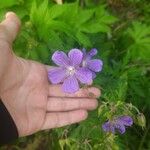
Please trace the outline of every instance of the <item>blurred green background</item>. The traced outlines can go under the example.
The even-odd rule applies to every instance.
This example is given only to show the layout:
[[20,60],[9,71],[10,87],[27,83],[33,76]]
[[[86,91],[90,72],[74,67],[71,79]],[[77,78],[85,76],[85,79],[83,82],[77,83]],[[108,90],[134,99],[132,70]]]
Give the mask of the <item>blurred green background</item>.
[[[39,61],[39,62],[52,65],[52,63],[50,59],[52,54],[55,50],[62,50],[66,52],[72,48],[85,48],[89,50],[94,47],[98,49],[98,57],[102,59],[104,63],[103,71],[99,74],[94,82],[94,85],[102,89],[102,96],[99,100],[100,107],[96,111],[90,112],[88,119],[78,124],[48,131],[44,131],[30,136],[22,138],[0,148],[3,150],[83,150],[150,150],[150,25],[150,4],[149,0],[63,0],[42,0],[0,0],[0,20],[2,20],[7,11],[14,11],[20,18],[22,22],[21,31],[13,45],[13,48],[16,54],[24,58]],[[101,128],[102,123],[105,121],[110,114],[109,110],[100,112],[102,108],[101,105],[103,101],[115,105],[119,102],[124,104],[131,103],[137,107],[146,117],[146,125],[143,129],[139,127],[140,123],[136,119],[136,113],[133,114],[135,122],[132,128],[128,129],[124,135],[113,135],[104,133]]]

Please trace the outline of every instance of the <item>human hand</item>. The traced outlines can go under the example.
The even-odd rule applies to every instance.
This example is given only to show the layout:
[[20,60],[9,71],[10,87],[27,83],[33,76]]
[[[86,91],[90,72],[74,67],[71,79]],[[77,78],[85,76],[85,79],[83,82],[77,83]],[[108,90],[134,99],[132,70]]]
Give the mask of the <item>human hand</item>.
[[[13,12],[8,12],[5,19],[0,25],[0,97],[11,115],[17,127],[20,136],[24,136],[29,135],[38,131],[48,129],[59,127],[67,125],[81,121],[87,118],[87,110],[91,110],[97,108],[97,102],[96,98],[100,97],[100,93],[99,89],[93,87],[85,89],[82,89],[74,94],[67,94],[62,92],[60,85],[51,85],[48,80],[47,75],[47,66],[34,61],[28,60],[23,59],[15,55],[12,50],[12,44],[19,30],[20,25],[20,21],[17,16]],[[95,97],[90,97],[92,92]]]

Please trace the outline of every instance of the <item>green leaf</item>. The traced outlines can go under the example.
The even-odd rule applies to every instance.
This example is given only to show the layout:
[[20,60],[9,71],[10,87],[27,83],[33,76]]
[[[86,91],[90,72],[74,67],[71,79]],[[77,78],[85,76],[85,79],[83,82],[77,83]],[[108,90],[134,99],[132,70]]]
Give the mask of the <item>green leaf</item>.
[[53,20],[49,22],[49,28],[53,30],[60,31],[64,32],[65,33],[69,36],[73,38],[74,38],[73,32],[69,25],[62,21],[57,21]]
[[61,5],[62,9],[63,9],[62,13],[59,17],[59,19],[63,20],[64,21],[69,24],[74,26],[74,22],[78,21],[76,19],[77,14],[78,16],[77,10],[78,12],[78,7],[79,7],[77,2],[74,3],[68,3]]
[[97,19],[97,21],[105,24],[108,25],[113,24],[116,20],[117,22],[117,18],[114,16],[108,13],[108,12],[105,7],[107,7],[105,5],[101,5],[98,7],[96,7],[95,15]]
[[78,42],[82,45],[84,46],[82,47],[91,47],[92,44],[91,43],[89,38],[87,37],[89,36],[85,36],[87,35],[81,32],[77,32],[76,36],[78,40]]
[[94,13],[94,9],[84,9],[86,10],[79,8],[79,10],[77,16],[77,25],[80,25],[86,22],[93,17]]
[[59,34],[54,31],[50,31],[48,37],[48,41],[49,49],[53,51],[57,50],[58,49],[64,49],[64,45],[62,40],[59,35]]
[[138,59],[142,60],[149,61],[150,55],[150,36],[149,38],[150,32],[150,27],[145,24],[143,24],[139,22],[133,22],[132,27],[128,28],[127,32],[126,32],[133,40],[133,41],[129,47],[129,52],[133,59]]
[[62,15],[62,14],[65,10],[65,9],[64,5],[54,5],[52,6],[51,6],[49,10],[49,14],[51,19],[55,19]]
[[85,24],[81,27],[80,28],[81,31],[88,33],[92,33],[105,32],[110,32],[110,29],[107,25],[97,22],[93,23],[87,23]]
[[42,23],[45,27],[45,23],[44,25],[43,22],[46,23],[45,20],[49,21],[47,20],[49,16],[48,15],[48,0],[44,0],[42,4],[41,3],[40,7],[37,7],[37,5],[36,1],[33,2],[30,15],[31,20],[34,24],[38,26],[38,25],[42,25]]
[[[79,29],[80,30],[87,33],[95,33],[102,32],[106,33],[110,32],[111,29],[110,26],[112,24],[117,20],[115,17],[109,14],[108,13],[104,8],[105,8],[104,6],[100,6],[95,9],[94,10],[94,14],[92,18],[80,26]],[[88,16],[91,17],[91,16],[92,15]]]
[[1,0],[0,3],[0,9],[3,8],[11,7],[12,6],[17,5],[23,0]]

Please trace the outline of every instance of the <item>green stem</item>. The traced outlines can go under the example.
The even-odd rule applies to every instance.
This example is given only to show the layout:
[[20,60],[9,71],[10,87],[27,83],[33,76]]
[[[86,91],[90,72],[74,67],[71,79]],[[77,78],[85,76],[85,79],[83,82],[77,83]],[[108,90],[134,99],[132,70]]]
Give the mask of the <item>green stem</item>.
[[140,113],[140,111],[133,105],[132,104],[132,108],[136,110],[139,115]]
[[146,137],[150,128],[150,123],[149,126],[148,126],[146,131],[145,132],[144,136],[143,136],[139,146],[139,149],[137,150],[142,150],[142,147]]

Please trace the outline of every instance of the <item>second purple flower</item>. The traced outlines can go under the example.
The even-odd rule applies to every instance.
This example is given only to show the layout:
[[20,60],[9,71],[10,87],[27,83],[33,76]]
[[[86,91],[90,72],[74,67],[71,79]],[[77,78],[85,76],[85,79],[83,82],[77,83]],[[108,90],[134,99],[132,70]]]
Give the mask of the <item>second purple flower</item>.
[[103,130],[106,132],[110,132],[114,134],[116,130],[120,132],[122,134],[124,134],[126,130],[125,127],[128,126],[126,127],[131,126],[132,126],[133,122],[133,119],[129,116],[121,116],[116,118],[115,118],[112,120],[110,120],[106,122],[102,125]]

